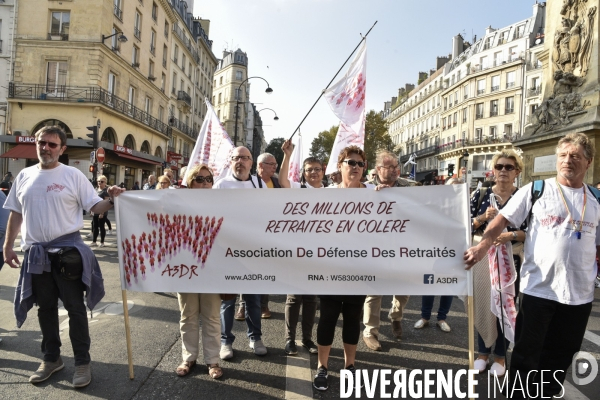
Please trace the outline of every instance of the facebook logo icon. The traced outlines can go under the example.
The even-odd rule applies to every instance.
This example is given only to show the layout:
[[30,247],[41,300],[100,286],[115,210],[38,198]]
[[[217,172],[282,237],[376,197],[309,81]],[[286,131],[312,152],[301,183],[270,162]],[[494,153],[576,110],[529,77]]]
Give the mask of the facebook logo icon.
[[432,274],[424,274],[424,284],[433,284],[434,282],[434,275]]

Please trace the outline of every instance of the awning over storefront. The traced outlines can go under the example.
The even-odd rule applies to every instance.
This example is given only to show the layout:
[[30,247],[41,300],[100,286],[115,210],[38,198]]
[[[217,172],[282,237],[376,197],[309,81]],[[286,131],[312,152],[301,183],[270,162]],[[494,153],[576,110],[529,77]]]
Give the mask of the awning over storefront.
[[134,156],[116,152],[114,153],[121,157],[133,160],[144,163],[155,165],[162,165],[162,163],[151,160],[146,159],[139,157]]
[[5,158],[14,158],[33,159],[37,159],[36,145],[23,144],[19,144],[14,147],[5,153],[0,156],[0,157]]

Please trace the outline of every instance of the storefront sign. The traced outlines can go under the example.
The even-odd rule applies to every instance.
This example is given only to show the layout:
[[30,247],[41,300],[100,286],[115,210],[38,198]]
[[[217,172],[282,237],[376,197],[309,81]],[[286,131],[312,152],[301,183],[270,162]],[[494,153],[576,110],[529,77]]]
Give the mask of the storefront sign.
[[176,153],[168,151],[167,154],[167,161],[169,162],[176,161],[176,163],[181,161],[183,159],[183,155]]
[[17,136],[17,143],[31,144],[35,144],[35,137],[33,136]]
[[131,155],[133,155],[133,150],[129,148],[122,146],[116,145],[115,143],[114,147],[114,151]]
[[308,190],[294,189],[270,191],[244,189],[230,190],[170,190],[125,192],[117,198],[116,217],[119,230],[119,256],[123,289],[152,292],[165,292],[299,294],[352,294],[463,295],[467,293],[467,274],[464,268],[463,255],[470,239],[467,185],[448,185],[407,188],[390,188],[379,191],[366,189],[328,190]]

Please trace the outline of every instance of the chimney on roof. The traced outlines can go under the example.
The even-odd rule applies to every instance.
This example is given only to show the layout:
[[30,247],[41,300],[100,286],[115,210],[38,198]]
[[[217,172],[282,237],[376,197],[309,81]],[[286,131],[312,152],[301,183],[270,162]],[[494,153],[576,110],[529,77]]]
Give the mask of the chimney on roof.
[[464,40],[462,36],[463,35],[457,34],[459,35],[454,36],[452,40],[452,59],[455,59],[463,52],[464,48]]

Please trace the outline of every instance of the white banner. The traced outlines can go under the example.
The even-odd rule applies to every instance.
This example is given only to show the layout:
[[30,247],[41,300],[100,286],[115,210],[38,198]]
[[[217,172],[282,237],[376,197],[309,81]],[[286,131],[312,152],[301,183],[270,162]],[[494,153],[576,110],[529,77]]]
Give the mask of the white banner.
[[467,276],[462,259],[469,239],[469,215],[466,185],[449,185],[407,188],[391,188],[380,191],[362,189],[318,190],[288,189],[265,192],[258,190],[175,190],[126,192],[117,198],[116,212],[122,285],[124,289],[137,291],[166,292],[293,294],[348,294],[467,295]]
[[294,148],[290,158],[289,169],[288,174],[288,178],[290,182],[295,182],[299,183],[301,177],[303,164],[302,166],[303,159],[302,156],[302,138],[300,134],[297,137],[297,142]]
[[213,175],[216,181],[221,175],[224,176],[228,173],[230,156],[234,148],[232,141],[225,130],[208,99],[204,99],[208,110],[205,117],[189,161],[183,181],[186,182],[189,172],[194,165],[205,164],[213,171]]

